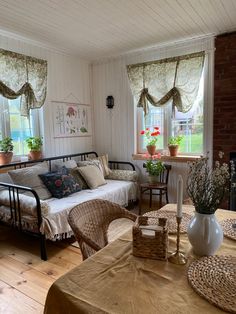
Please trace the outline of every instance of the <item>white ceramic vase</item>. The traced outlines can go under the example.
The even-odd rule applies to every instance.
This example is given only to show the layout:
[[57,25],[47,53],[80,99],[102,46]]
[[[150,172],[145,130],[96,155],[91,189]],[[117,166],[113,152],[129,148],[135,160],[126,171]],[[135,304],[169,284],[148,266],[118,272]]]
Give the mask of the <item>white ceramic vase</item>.
[[204,256],[213,255],[220,246],[223,240],[223,232],[221,227],[216,218],[215,214],[202,214],[195,212],[195,216],[191,220],[187,230],[187,234],[190,242],[193,248],[194,253],[199,256]]

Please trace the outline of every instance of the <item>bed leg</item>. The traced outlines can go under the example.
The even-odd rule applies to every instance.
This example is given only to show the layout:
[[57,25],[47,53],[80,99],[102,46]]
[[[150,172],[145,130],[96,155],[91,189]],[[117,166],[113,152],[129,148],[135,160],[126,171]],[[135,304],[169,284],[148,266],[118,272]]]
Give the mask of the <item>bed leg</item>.
[[45,235],[41,234],[40,235],[40,243],[41,259],[45,261],[47,260],[46,244]]

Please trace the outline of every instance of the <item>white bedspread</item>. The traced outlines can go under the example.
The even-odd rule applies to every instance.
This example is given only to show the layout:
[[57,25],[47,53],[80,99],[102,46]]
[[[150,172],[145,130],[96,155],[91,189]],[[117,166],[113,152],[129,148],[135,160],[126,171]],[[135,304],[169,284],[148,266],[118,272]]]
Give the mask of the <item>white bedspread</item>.
[[127,181],[110,180],[106,180],[107,184],[92,190],[84,190],[73,194],[67,197],[60,199],[53,198],[46,200],[50,207],[49,212],[46,216],[43,216],[43,220],[40,231],[47,237],[45,238],[53,240],[69,237],[73,234],[67,221],[67,217],[69,212],[72,208],[80,203],[93,199],[105,199],[123,206],[127,205],[130,200],[136,200],[137,192],[137,185],[135,182]]

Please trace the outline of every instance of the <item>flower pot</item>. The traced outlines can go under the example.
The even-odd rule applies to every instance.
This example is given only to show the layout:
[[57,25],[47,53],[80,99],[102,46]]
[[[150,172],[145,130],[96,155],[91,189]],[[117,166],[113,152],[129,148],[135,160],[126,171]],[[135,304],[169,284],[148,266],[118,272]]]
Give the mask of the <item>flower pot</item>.
[[179,147],[178,145],[168,145],[169,151],[170,153],[171,154],[169,155],[174,157],[178,155],[178,151]]
[[146,147],[149,154],[151,155],[155,155],[156,147],[155,145],[147,145]]
[[221,227],[216,219],[215,214],[201,214],[196,212],[194,217],[191,220],[187,230],[187,234],[190,242],[193,248],[194,253],[199,256],[204,256],[213,255],[220,246],[223,240],[223,232]]
[[29,159],[32,160],[37,160],[42,158],[42,152],[40,151],[30,151],[29,154]]
[[3,165],[11,163],[13,155],[13,152],[6,152],[8,153],[4,152],[0,152],[0,165]]
[[152,175],[148,175],[148,181],[150,184],[154,184],[159,182],[159,176]]

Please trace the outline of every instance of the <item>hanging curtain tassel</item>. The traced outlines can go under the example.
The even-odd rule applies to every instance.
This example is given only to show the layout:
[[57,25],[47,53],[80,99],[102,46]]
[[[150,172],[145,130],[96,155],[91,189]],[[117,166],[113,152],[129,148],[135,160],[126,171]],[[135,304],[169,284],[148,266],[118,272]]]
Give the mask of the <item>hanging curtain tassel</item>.
[[141,91],[139,99],[137,106],[138,107],[142,107],[144,111],[144,115],[146,116],[148,114],[149,110],[149,108],[148,103],[146,98],[148,93],[148,89],[147,88],[143,88]]

